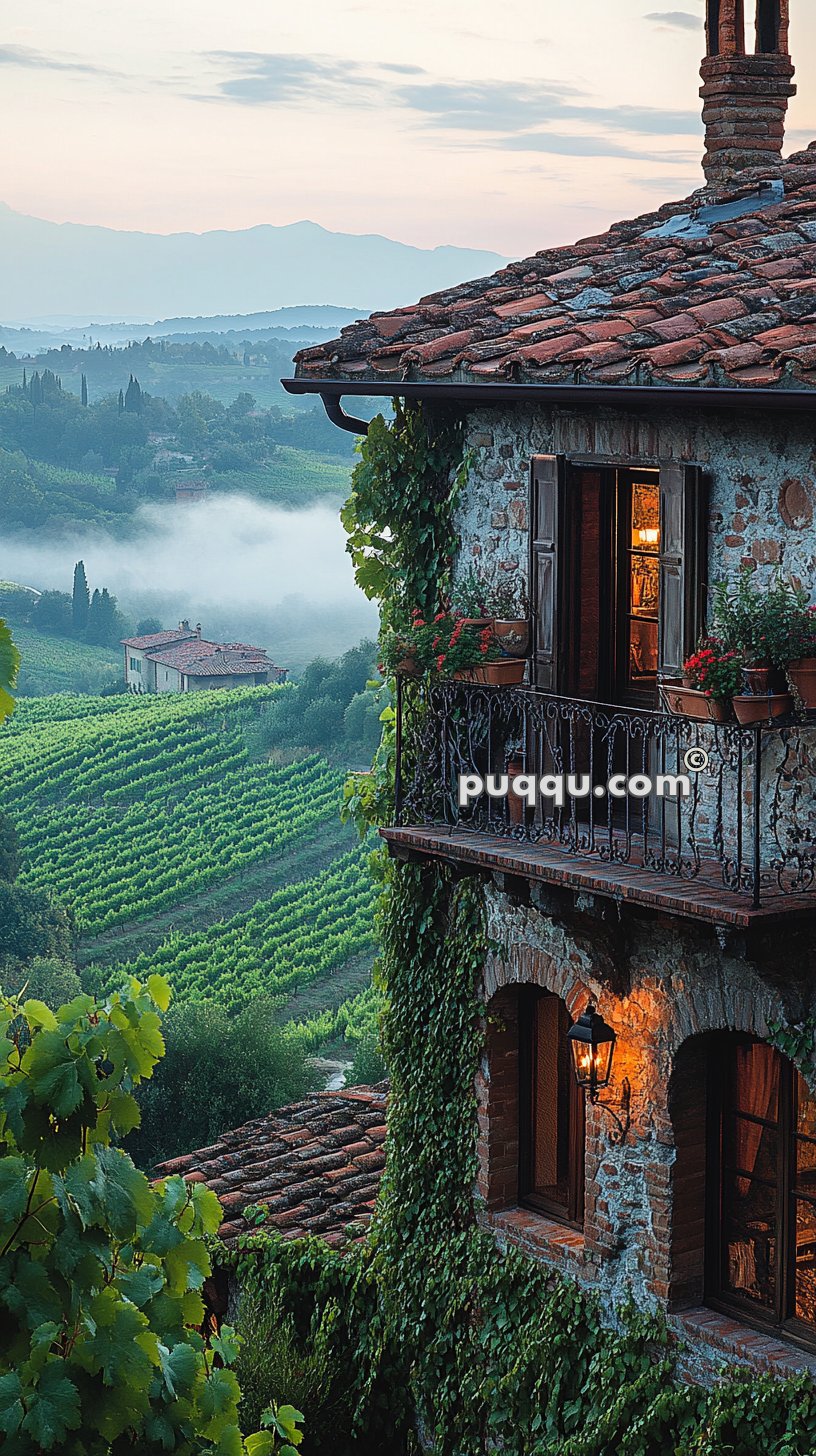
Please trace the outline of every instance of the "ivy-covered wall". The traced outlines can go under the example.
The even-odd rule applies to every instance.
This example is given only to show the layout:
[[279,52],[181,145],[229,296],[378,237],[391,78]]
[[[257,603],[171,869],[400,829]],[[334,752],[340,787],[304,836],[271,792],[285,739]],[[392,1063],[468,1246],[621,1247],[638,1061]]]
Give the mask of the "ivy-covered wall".
[[[391,1078],[387,1162],[378,1211],[366,1248],[341,1255],[315,1244],[287,1244],[257,1234],[224,1260],[263,1290],[281,1290],[303,1328],[333,1300],[343,1312],[335,1327],[356,1408],[356,1438],[348,1452],[427,1452],[440,1456],[725,1456],[804,1456],[816,1448],[816,1394],[809,1379],[733,1374],[709,1389],[683,1380],[677,1344],[655,1309],[668,1236],[647,1199],[651,1180],[671,1174],[676,1160],[667,1108],[674,1049],[713,1024],[763,1030],[777,1013],[787,1024],[804,1009],[783,997],[784,964],[760,983],[753,968],[694,936],[656,923],[628,935],[587,902],[576,922],[543,901],[523,907],[474,878],[460,880],[438,864],[394,864],[380,850],[374,860],[382,885],[378,979],[385,1001],[383,1040]],[[511,1058],[513,1041],[490,1007],[524,978],[560,991],[574,1008],[592,991],[621,1035],[618,1071],[636,1081],[631,1139],[608,1159],[598,1115],[590,1118],[588,1140],[594,1142],[595,1242],[588,1259],[529,1256],[504,1228],[497,1239],[491,1178],[501,1164],[488,1147],[498,1046]],[[393,430],[378,424],[369,437],[344,516],[359,580],[382,604],[386,621],[395,609],[433,611],[451,573],[464,523],[455,508],[464,484],[464,435],[453,421],[435,421],[410,408],[398,412]],[[393,719],[386,714],[384,743],[370,781],[347,794],[347,811],[363,825],[387,816],[392,799]],[[631,1219],[631,1229],[606,1240],[622,1212]],[[609,1197],[615,1181],[625,1208],[613,1211]]]

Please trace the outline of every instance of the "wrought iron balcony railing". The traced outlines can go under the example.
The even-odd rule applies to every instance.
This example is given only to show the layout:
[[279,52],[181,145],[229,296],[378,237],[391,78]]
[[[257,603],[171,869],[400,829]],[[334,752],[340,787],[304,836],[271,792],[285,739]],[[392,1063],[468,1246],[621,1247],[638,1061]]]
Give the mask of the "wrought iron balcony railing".
[[[813,897],[816,910],[816,724],[740,727],[548,695],[523,687],[484,686],[460,681],[433,683],[403,678],[398,685],[396,825],[429,826],[548,847],[564,856],[643,870],[654,876],[715,887],[746,898],[753,909],[782,897]],[[504,774],[556,778],[573,775],[582,796],[537,796],[535,807],[515,795],[493,796],[486,792],[460,803],[460,779]],[[644,779],[685,778],[674,796],[644,790]],[[615,775],[636,781],[637,790],[615,798],[606,788]]]

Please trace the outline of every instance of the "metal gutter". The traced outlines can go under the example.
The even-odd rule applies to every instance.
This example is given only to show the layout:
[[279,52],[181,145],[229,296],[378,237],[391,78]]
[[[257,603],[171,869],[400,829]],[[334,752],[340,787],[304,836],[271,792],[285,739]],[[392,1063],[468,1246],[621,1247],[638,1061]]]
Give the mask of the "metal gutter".
[[319,394],[330,419],[342,428],[361,434],[367,433],[367,422],[346,415],[340,404],[342,396],[402,398],[407,400],[452,401],[473,405],[494,403],[535,402],[551,407],[592,405],[628,409],[648,408],[653,406],[715,410],[816,413],[816,391],[705,386],[700,387],[624,385],[521,384],[508,382],[482,383],[439,381],[389,381],[285,378],[280,381],[286,391],[295,395]]
[[332,424],[351,433],[367,435],[369,426],[367,421],[346,414],[342,407],[340,394],[321,391],[321,399],[327,416]]

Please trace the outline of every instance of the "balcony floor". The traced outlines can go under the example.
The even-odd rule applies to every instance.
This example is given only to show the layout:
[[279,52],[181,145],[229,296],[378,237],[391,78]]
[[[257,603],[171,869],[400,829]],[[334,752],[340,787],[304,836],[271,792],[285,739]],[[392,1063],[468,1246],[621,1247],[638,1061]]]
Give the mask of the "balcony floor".
[[737,930],[747,930],[816,916],[816,891],[793,896],[764,890],[761,908],[753,909],[750,896],[730,892],[713,878],[684,879],[655,873],[635,864],[610,863],[597,858],[567,854],[550,844],[516,841],[463,829],[425,826],[380,829],[391,853],[397,858],[412,853],[471,867],[476,871],[497,872],[641,906],[660,912]]

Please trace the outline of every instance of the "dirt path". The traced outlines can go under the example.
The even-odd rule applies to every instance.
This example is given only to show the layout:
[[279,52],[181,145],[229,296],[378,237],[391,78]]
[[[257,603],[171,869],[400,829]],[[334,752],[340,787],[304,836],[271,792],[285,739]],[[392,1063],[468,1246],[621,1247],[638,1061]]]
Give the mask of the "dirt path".
[[290,847],[283,853],[250,866],[238,875],[210,886],[199,894],[187,897],[168,909],[80,941],[77,951],[77,963],[80,968],[92,962],[112,965],[132,958],[141,952],[155,950],[172,931],[194,933],[252,907],[255,903],[283,886],[308,878],[320,872],[336,857],[352,848],[356,840],[355,831],[337,821],[330,821],[316,836]]

